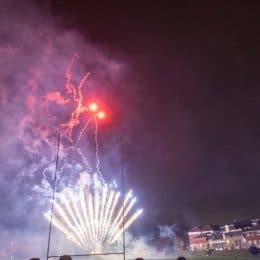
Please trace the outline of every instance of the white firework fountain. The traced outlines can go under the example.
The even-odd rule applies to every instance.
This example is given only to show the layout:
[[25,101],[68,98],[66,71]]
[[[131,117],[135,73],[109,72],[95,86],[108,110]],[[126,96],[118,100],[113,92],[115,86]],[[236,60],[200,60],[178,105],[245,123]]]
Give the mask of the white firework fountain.
[[70,189],[68,188],[57,194],[56,199],[53,201],[54,205],[54,211],[51,218],[51,212],[44,213],[44,216],[57,228],[64,233],[67,238],[72,241],[87,253],[97,253],[114,244],[119,240],[122,234],[142,213],[143,209],[135,211],[133,209],[136,202],[136,197],[134,197],[131,190],[125,194],[124,198],[121,198],[119,190],[117,191],[116,185],[107,184],[103,179],[96,174],[92,176],[84,174],[81,178],[78,186],[74,189]]

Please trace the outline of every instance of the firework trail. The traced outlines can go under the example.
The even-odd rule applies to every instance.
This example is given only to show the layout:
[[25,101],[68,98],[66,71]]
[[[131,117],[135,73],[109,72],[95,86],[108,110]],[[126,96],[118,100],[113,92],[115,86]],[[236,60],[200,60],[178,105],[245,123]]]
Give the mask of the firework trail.
[[[120,200],[120,193],[116,191],[115,187],[104,182],[98,175],[94,175],[90,184],[85,183],[74,190],[68,189],[59,194],[56,201],[54,201],[55,210],[52,219],[53,225],[66,235],[67,238],[72,241],[85,251],[93,253],[98,253],[98,250],[110,246],[118,240],[123,232],[123,220],[125,224],[124,228],[126,229],[141,215],[143,210],[140,209],[133,213],[132,207],[137,198],[132,197],[132,191],[128,192],[123,200]],[[43,215],[50,221],[51,217],[49,211]]]
[[[84,105],[82,90],[90,74],[85,74],[77,86],[72,83],[72,77],[71,68],[77,56],[74,56],[68,67],[66,74],[66,97],[59,92],[48,93],[45,97],[45,107],[48,113],[48,102],[54,102],[58,105],[66,105],[72,102],[76,105],[67,122],[61,124],[61,133],[67,146],[63,148],[64,154],[60,160],[66,165],[66,161],[70,153],[76,152],[87,167],[88,172],[92,172],[91,168],[87,159],[79,147],[80,142],[92,122],[94,126],[94,131],[93,136],[95,147],[95,155],[96,165],[94,173],[90,174],[86,173],[82,175],[77,185],[71,186],[60,190],[57,194],[57,199],[53,201],[54,207],[54,211],[52,217],[50,212],[46,212],[44,215],[56,228],[66,235],[66,237],[87,252],[96,252],[112,245],[119,240],[122,234],[142,213],[142,208],[134,212],[134,206],[137,200],[133,195],[131,189],[122,199],[115,185],[107,184],[102,175],[100,168],[98,132],[98,118],[104,118],[104,111],[99,111],[95,103]],[[83,125],[81,118],[82,114],[89,116]],[[61,166],[61,173],[65,168]],[[73,131],[78,127],[78,131]],[[62,179],[59,175],[58,180]]]
[[96,152],[95,151],[96,158],[96,172],[101,175],[100,167],[99,152],[98,136],[98,123],[96,118],[94,118],[95,122],[95,146],[96,150],[95,148]]
[[[104,118],[104,111],[97,111],[97,106],[95,103],[84,105],[84,101],[82,91],[91,73],[87,73],[83,76],[78,85],[72,84],[72,67],[75,61],[79,57],[75,54],[67,67],[65,88],[67,96],[64,96],[58,91],[51,92],[46,94],[43,100],[43,107],[51,119],[56,119],[49,111],[48,107],[51,102],[64,106],[64,105],[68,105],[71,103],[75,104],[75,108],[71,113],[68,121],[61,124],[61,126],[58,131],[60,132],[64,140],[69,141],[69,145],[65,150],[65,159],[70,151],[74,151],[78,153],[86,163],[88,169],[90,169],[88,161],[83,155],[77,147],[79,144],[81,139],[88,128],[93,122],[95,128],[94,135],[95,147],[96,167],[96,172],[101,175],[100,166],[99,152],[98,135],[98,125],[97,118],[100,114]],[[78,127],[80,132],[75,136],[72,132]],[[81,120],[81,117],[83,114],[88,116],[88,120]]]
[[[98,144],[98,135],[101,129],[96,128],[95,115],[90,109],[89,104],[92,89],[88,88],[100,82],[104,83],[101,88],[103,89],[116,79],[119,72],[119,64],[92,45],[88,44],[84,38],[74,31],[65,31],[52,23],[50,18],[42,20],[36,9],[29,13],[16,10],[10,12],[11,7],[18,6],[11,3],[10,8],[4,8],[1,18],[1,41],[0,52],[1,76],[0,83],[1,87],[0,100],[2,121],[1,130],[1,176],[0,181],[4,189],[9,188],[13,191],[3,198],[7,207],[11,202],[10,212],[2,216],[5,223],[13,223],[15,216],[20,216],[14,220],[23,223],[28,221],[28,229],[24,230],[19,247],[24,245],[25,251],[33,249],[38,254],[36,248],[26,246],[24,235],[39,230],[44,231],[42,223],[42,208],[47,206],[53,190],[53,177],[55,170],[56,142],[59,131],[61,135],[60,141],[59,164],[57,175],[56,194],[71,189],[71,194],[66,194],[65,198],[55,201],[60,205],[59,212],[67,215],[62,223],[56,221],[56,226],[60,224],[60,230],[75,230],[70,239],[76,244],[85,240],[95,237],[105,240],[107,226],[114,218],[106,203],[115,208],[113,212],[117,210],[121,198],[116,190],[110,191],[108,184],[103,194],[93,192],[87,201],[81,196],[80,208],[77,200],[73,199],[78,180],[81,174],[97,174],[101,177],[101,148]],[[25,217],[28,201],[35,204],[31,212],[36,217],[41,216],[33,224]],[[17,225],[7,225],[13,240],[18,231]],[[82,59],[76,55],[70,60],[70,56],[78,50],[82,51]],[[93,224],[98,213],[100,226]],[[85,203],[94,210],[89,212],[85,210]],[[89,71],[95,75],[95,79],[90,81]],[[0,245],[0,254],[8,249]],[[64,234],[57,229],[57,237]],[[68,241],[65,240],[60,246],[65,246]],[[55,244],[54,250],[58,250],[59,245]],[[42,232],[37,232],[38,236],[42,238]],[[16,259],[26,259],[20,255]],[[90,223],[85,221],[92,218]],[[92,233],[85,233],[88,229]],[[29,241],[32,237],[27,235]],[[58,206],[54,208],[58,211]]]
[[73,100],[76,104],[76,108],[75,109],[72,113],[70,118],[68,122],[63,124],[64,130],[65,128],[65,133],[71,142],[73,142],[72,137],[72,132],[74,128],[80,124],[80,115],[88,111],[88,107],[83,105],[83,100],[82,89],[86,81],[89,77],[90,73],[85,74],[85,75],[81,80],[78,86],[76,86],[71,82],[72,76],[71,69],[74,62],[77,57],[75,54],[71,62],[68,67],[66,74],[66,88],[67,94],[68,94],[72,95],[73,99]]
[[73,93],[74,103],[75,101],[77,105],[74,111],[72,113],[69,122],[63,124],[64,130],[65,128],[65,133],[68,137],[71,142],[73,142],[72,137],[72,132],[74,128],[80,124],[80,118],[81,114],[86,112],[88,111],[88,107],[83,105],[82,88],[84,84],[88,78],[90,74],[89,73],[84,76],[79,85],[77,88],[71,83],[69,82],[66,84],[70,86],[68,88],[67,86],[68,92],[69,94]]
[[[83,113],[87,113],[89,111],[88,106],[84,105],[82,90],[86,83],[86,82],[90,75],[90,73],[87,73],[83,76],[78,85],[72,84],[72,74],[71,70],[74,63],[78,55],[74,55],[67,69],[66,74],[66,81],[65,85],[66,97],[61,92],[57,91],[47,93],[43,99],[43,107],[47,112],[47,114],[53,118],[56,118],[48,110],[49,103],[53,102],[59,105],[67,105],[73,103],[75,106],[74,110],[71,113],[70,117],[68,121],[61,124],[60,130],[62,135],[71,142],[72,146],[74,144],[73,137],[73,130],[83,122],[80,121],[80,117]],[[78,143],[83,134],[92,119],[90,118],[85,124],[78,137],[75,143]]]
[[76,147],[78,145],[80,140],[82,137],[84,133],[87,129],[87,128],[93,119],[94,117],[95,116],[91,116],[88,120],[84,126],[81,130],[79,134],[76,142],[75,145]]

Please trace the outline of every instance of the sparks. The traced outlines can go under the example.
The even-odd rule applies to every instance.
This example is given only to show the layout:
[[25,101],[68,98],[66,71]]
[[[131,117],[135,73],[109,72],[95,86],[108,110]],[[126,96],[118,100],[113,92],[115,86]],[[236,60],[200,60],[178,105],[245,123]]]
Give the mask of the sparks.
[[[115,186],[110,185],[99,179],[99,177],[95,175],[92,179],[92,184],[85,182],[74,190],[68,189],[62,192],[54,202],[54,212],[52,218],[52,222],[55,227],[65,234],[67,238],[87,252],[93,253],[93,252],[97,253],[100,248],[105,248],[110,246],[117,242],[125,229],[125,230],[142,214],[143,210],[141,208],[134,213],[133,208],[137,198],[132,196],[132,191],[128,192],[123,199],[120,200],[120,193],[116,190]],[[43,215],[50,221],[51,217],[49,212],[47,212]]]
[[[98,138],[99,126],[98,122],[104,121],[108,116],[107,112],[101,104],[97,101],[88,101],[83,98],[83,89],[86,84],[90,74],[86,73],[77,85],[73,82],[71,70],[74,62],[77,57],[75,55],[67,69],[65,91],[63,94],[59,91],[48,93],[44,98],[44,107],[50,116],[48,105],[51,101],[60,106],[73,105],[73,109],[70,113],[68,119],[64,122],[60,124],[59,130],[66,145],[61,159],[65,164],[70,152],[74,152],[79,156],[84,164],[84,168],[91,174],[83,173],[77,185],[66,188],[57,194],[55,201],[52,201],[54,208],[53,213],[47,212],[43,215],[70,240],[77,245],[87,253],[98,253],[108,247],[113,246],[120,238],[123,232],[142,214],[142,210],[134,210],[137,199],[133,195],[131,189],[125,196],[121,196],[115,185],[106,183],[103,177],[100,166],[101,162],[99,156],[99,145]],[[89,134],[94,139],[95,149],[95,162],[96,160],[95,174],[92,170],[87,157],[83,154],[80,148],[80,142],[84,135]],[[94,126],[94,132],[88,131],[92,123]],[[50,118],[55,119],[55,117]]]

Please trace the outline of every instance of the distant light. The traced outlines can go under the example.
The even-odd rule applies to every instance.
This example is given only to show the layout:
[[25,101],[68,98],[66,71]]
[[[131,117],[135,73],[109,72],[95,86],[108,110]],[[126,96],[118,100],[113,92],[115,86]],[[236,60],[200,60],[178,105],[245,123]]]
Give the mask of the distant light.
[[97,118],[101,120],[105,119],[106,115],[104,111],[99,111],[97,114]]
[[98,109],[98,105],[97,104],[93,102],[94,103],[90,103],[88,106],[89,110],[92,112],[97,112]]

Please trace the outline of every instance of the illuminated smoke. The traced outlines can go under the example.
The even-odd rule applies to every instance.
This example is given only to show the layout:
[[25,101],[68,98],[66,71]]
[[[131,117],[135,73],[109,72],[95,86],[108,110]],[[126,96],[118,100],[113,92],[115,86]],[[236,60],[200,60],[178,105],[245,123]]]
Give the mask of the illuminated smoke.
[[[69,64],[67,68],[66,75],[65,92],[64,96],[60,91],[49,92],[44,98],[43,106],[47,112],[47,115],[51,118],[56,118],[49,111],[49,104],[55,103],[57,106],[74,105],[74,109],[71,113],[68,121],[61,123],[61,124],[58,130],[67,144],[67,146],[64,151],[64,157],[66,158],[69,152],[73,151],[77,153],[87,165],[87,170],[90,171],[91,169],[88,162],[87,158],[81,151],[78,147],[80,141],[84,134],[91,125],[91,123],[93,124],[95,129],[94,133],[95,149],[96,167],[95,171],[101,176],[100,165],[99,153],[98,134],[98,120],[100,113],[104,111],[99,111],[97,104],[93,103],[87,103],[87,98],[83,96],[83,87],[87,88],[87,81],[90,77],[90,73],[87,73],[80,79],[79,84],[72,83],[72,67],[74,63],[77,59],[77,55],[74,55]],[[74,134],[73,132],[77,132]]]
[[[57,92],[49,93],[45,96],[45,102],[44,106],[48,111],[48,102],[54,102],[58,105],[65,105],[71,102],[75,103],[75,108],[72,112],[68,121],[61,125],[60,132],[67,145],[64,151],[62,159],[66,165],[66,159],[72,151],[76,152],[86,163],[89,169],[87,157],[83,154],[78,146],[81,139],[89,126],[93,121],[94,127],[94,133],[93,137],[95,145],[95,155],[96,165],[95,172],[92,176],[86,173],[81,174],[81,180],[76,186],[68,187],[59,192],[57,199],[53,201],[55,210],[53,216],[49,211],[43,215],[57,228],[66,235],[66,237],[87,252],[98,252],[104,248],[111,246],[118,241],[123,233],[142,213],[142,208],[133,213],[133,208],[137,199],[132,194],[131,189],[121,201],[120,195],[115,186],[107,184],[104,180],[100,168],[98,133],[98,120],[104,119],[105,113],[95,104],[86,102],[82,92],[83,88],[87,83],[90,73],[85,74],[78,85],[72,83],[72,76],[71,69],[76,57],[74,57],[68,67],[66,75],[66,97]],[[82,115],[84,115],[85,122],[82,123]],[[75,128],[79,128],[77,132]]]
[[[15,259],[28,259],[33,255],[45,256],[45,250],[48,227],[48,223],[42,215],[46,209],[53,190],[53,180],[58,132],[61,132],[61,138],[57,176],[57,194],[61,194],[67,190],[71,190],[74,195],[77,181],[81,175],[97,173],[101,179],[102,161],[110,161],[105,168],[106,176],[111,176],[118,159],[117,143],[111,141],[106,145],[110,145],[109,154],[102,154],[102,147],[98,145],[98,132],[101,128],[96,128],[95,117],[87,106],[91,92],[110,93],[110,89],[114,88],[122,76],[122,63],[114,60],[89,42],[75,31],[66,30],[57,24],[47,14],[43,14],[28,3],[24,5],[21,1],[5,1],[0,12],[0,32],[1,36],[0,49],[0,65],[1,69],[0,84],[0,96],[1,140],[0,155],[1,170],[0,179],[0,187],[2,194],[2,209],[0,231],[0,255],[4,254],[4,259],[11,255],[15,255]],[[122,205],[121,196],[115,204],[115,198],[111,198],[107,191],[103,197],[103,201],[111,201],[116,210],[120,210],[117,206]],[[117,217],[101,206],[100,210],[109,223]],[[38,247],[28,247],[29,242],[37,240],[36,235],[40,241]],[[8,241],[4,238],[5,233],[10,239],[10,246]],[[102,222],[104,234],[107,228]],[[16,241],[15,246],[11,246],[11,241]],[[92,205],[98,200],[93,197]],[[117,193],[115,186],[112,190]]]

